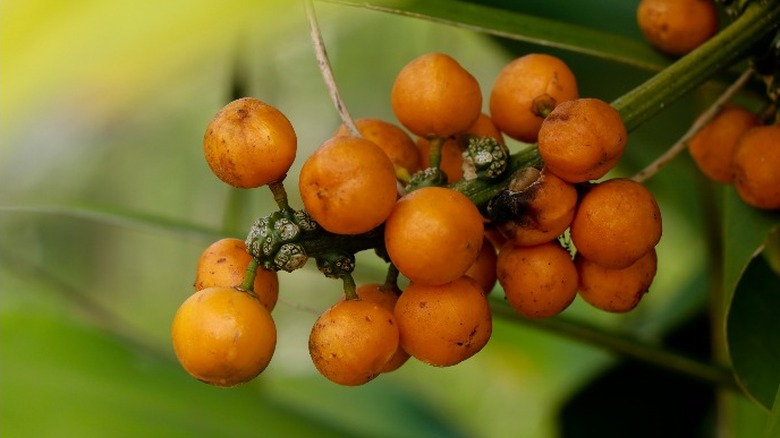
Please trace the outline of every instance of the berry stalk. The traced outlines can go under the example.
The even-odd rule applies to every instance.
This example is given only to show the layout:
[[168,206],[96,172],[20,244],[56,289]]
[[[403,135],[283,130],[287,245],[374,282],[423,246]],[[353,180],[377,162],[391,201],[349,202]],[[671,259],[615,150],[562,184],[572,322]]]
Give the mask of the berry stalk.
[[716,74],[729,67],[748,53],[751,47],[780,26],[780,0],[752,1],[735,21],[699,47],[658,73],[642,84],[612,102],[612,106],[618,109],[628,132],[637,127],[667,107],[679,98]]

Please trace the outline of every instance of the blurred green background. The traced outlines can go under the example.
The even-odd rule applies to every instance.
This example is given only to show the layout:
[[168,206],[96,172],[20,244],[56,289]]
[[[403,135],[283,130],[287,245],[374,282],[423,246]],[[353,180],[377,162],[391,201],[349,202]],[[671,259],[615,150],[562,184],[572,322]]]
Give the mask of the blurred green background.
[[[235,389],[215,389],[192,379],[177,365],[168,335],[174,311],[191,292],[197,256],[209,243],[223,236],[244,237],[253,220],[275,209],[268,190],[233,191],[211,174],[202,157],[201,140],[207,121],[229,100],[235,71],[245,76],[248,94],[275,105],[289,117],[299,135],[299,152],[287,184],[293,207],[302,205],[296,191],[298,170],[306,156],[336,130],[338,120],[316,66],[302,4],[288,1],[158,2],[7,0],[0,3],[0,336],[0,429],[5,437],[118,436],[405,436],[546,437],[560,434],[562,406],[591,380],[615,364],[615,357],[592,347],[507,320],[496,319],[492,341],[479,355],[457,366],[440,370],[412,361],[399,370],[358,388],[342,388],[323,379],[309,362],[307,336],[318,313],[339,297],[341,283],[323,278],[311,264],[301,271],[280,274],[281,294],[274,316],[280,334],[276,354],[269,368],[254,382]],[[337,79],[353,116],[393,119],[388,96],[395,73],[409,60],[427,51],[449,52],[477,77],[486,95],[498,70],[521,51],[546,51],[563,57],[579,76],[581,95],[611,100],[645,80],[651,73],[533,45],[505,45],[477,33],[406,17],[320,2],[315,4]],[[603,315],[577,300],[565,313],[603,328],[624,331],[653,342],[706,306],[708,250],[707,187],[684,155],[649,184],[662,206],[665,234],[659,249],[659,272],[650,296],[630,315]],[[713,91],[706,87],[633,133],[627,155],[616,175],[631,175],[667,147],[681,134]],[[560,7],[567,2],[535,2],[524,4],[529,12],[640,38],[633,20],[636,2],[591,2],[588,9]],[[371,253],[358,255],[357,281],[382,281],[382,266]],[[748,426],[763,422],[763,414],[738,399]]]

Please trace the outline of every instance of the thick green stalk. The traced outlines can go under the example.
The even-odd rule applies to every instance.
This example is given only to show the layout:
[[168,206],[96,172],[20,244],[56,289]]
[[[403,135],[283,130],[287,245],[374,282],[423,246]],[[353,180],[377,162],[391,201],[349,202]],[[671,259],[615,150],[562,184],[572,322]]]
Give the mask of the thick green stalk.
[[669,66],[639,86],[612,102],[612,106],[619,110],[628,131],[632,130],[663,110],[680,97],[718,73],[724,70],[748,54],[750,48],[780,26],[780,0],[757,0],[751,2],[743,13],[732,23],[712,38],[690,53]]

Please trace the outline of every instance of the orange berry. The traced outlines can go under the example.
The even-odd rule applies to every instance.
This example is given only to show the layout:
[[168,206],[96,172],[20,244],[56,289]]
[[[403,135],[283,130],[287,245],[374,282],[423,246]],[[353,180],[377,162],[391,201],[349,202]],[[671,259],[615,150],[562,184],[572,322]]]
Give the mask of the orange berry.
[[411,283],[398,299],[395,310],[402,347],[415,358],[430,365],[442,367],[454,365],[471,357],[482,349],[488,342],[492,332],[492,319],[489,304],[480,286],[471,278],[464,276],[451,282],[436,286]]
[[671,55],[684,55],[696,48],[715,34],[718,28],[716,8],[711,0],[641,0],[637,10],[637,23],[646,40],[658,50]]
[[733,182],[732,163],[736,146],[739,139],[747,130],[758,125],[758,117],[744,107],[737,105],[728,105],[721,112],[701,129],[689,142],[689,152],[699,169],[710,179],[724,183],[729,183]]
[[318,371],[329,380],[342,385],[353,386],[365,384],[380,374],[387,363],[397,350],[399,341],[399,333],[393,314],[383,306],[370,301],[357,299],[340,301],[322,313],[313,326],[309,339],[309,349],[311,358]]
[[494,287],[497,280],[496,268],[497,260],[497,252],[495,246],[486,236],[483,241],[482,247],[476,259],[470,268],[466,271],[465,275],[475,280],[480,286],[486,295],[490,293]]
[[[521,246],[533,246],[550,241],[558,237],[568,228],[574,217],[578,196],[575,187],[547,170],[540,172],[530,167],[511,182],[507,189],[489,203],[488,211],[497,227],[512,243]],[[536,177],[526,182],[524,174],[531,174]]]
[[587,302],[593,306],[604,311],[620,313],[629,311],[636,307],[649,288],[656,273],[657,265],[657,258],[655,249],[651,249],[649,252],[627,267],[618,269],[605,268],[587,259],[580,254],[575,257],[575,264],[579,277],[579,295]]
[[[357,296],[362,300],[375,303],[387,309],[390,313],[394,312],[395,306],[399,296],[394,291],[384,289],[383,285],[375,284],[366,284],[359,286],[356,290]],[[386,373],[391,372],[401,367],[411,356],[399,345],[392,357],[388,361],[381,370],[382,373]]]
[[261,373],[269,363],[276,347],[276,329],[271,315],[258,299],[248,293],[227,287],[211,287],[197,292],[186,299],[175,314],[172,325],[172,337],[174,350],[179,361],[185,370],[195,378],[211,385],[228,387],[247,382]]
[[477,120],[462,133],[458,137],[465,137],[471,135],[479,137],[491,137],[501,144],[505,144],[505,140],[503,135],[489,115],[481,113]]
[[749,130],[741,137],[735,150],[733,166],[734,182],[739,196],[749,205],[763,209],[780,209],[780,125],[770,125],[757,127]]
[[277,109],[256,99],[245,97],[229,103],[218,112],[208,125],[204,138],[204,152],[207,163],[215,175],[223,181],[233,186],[241,188],[254,188],[282,180],[293,162],[297,151],[297,137],[293,128],[288,119]]
[[382,149],[369,140],[353,137],[333,137],[321,145],[304,163],[299,176],[299,188],[304,206],[313,219],[326,230],[338,234],[358,234],[366,232],[380,225],[387,217],[394,206],[397,198],[396,178],[394,168],[390,160]]
[[542,124],[538,140],[538,151],[547,169],[566,181],[573,183],[583,182],[600,178],[615,166],[623,154],[627,140],[627,132],[619,113],[607,103],[598,99],[582,98],[561,103],[549,114]]
[[[234,238],[224,238],[213,243],[202,252],[198,261],[194,286],[196,291],[216,286],[225,287],[237,287],[242,284],[247,267],[251,260],[251,256],[248,252],[244,241]],[[258,267],[254,282],[253,291],[260,301],[269,311],[273,310],[278,299],[279,285],[277,272],[268,270]]]
[[509,137],[525,142],[534,143],[544,118],[556,106],[562,102],[579,98],[576,79],[569,67],[560,59],[550,55],[533,53],[517,58],[505,66],[499,73],[493,85],[490,97],[490,113],[496,126]]
[[493,244],[495,248],[500,248],[507,240],[505,236],[498,230],[492,222],[485,224],[485,235],[488,240]]
[[479,84],[476,79],[455,60],[446,54],[438,53],[430,53],[418,57],[410,62],[400,70],[394,82],[391,92],[391,105],[394,113],[403,126],[416,135],[427,138],[440,137],[447,137],[465,130],[475,121],[481,112],[482,96]]
[[571,226],[571,238],[579,253],[586,258],[602,266],[615,269],[627,267],[651,250],[660,240],[662,233],[661,213],[657,203],[651,192],[640,184],[631,180],[619,178],[609,180],[593,186],[582,197]]
[[461,277],[475,261],[481,249],[484,230],[482,218],[477,208],[465,195],[452,189],[440,187],[425,187],[409,193],[399,200],[386,222],[384,240],[390,258],[401,273],[413,282],[428,285],[443,284]]
[[[421,169],[421,159],[419,151],[413,139],[402,129],[394,124],[377,119],[369,118],[362,118],[355,120],[355,124],[363,137],[379,146],[388,156],[396,168],[401,168],[410,174],[416,172]],[[345,125],[341,125],[336,134],[338,136],[347,136],[351,135]]]
[[519,315],[530,318],[547,318],[558,314],[567,308],[576,297],[578,279],[576,269],[569,253],[556,240],[539,245],[522,247],[507,243],[499,250],[497,266],[498,280],[504,290],[508,302]]

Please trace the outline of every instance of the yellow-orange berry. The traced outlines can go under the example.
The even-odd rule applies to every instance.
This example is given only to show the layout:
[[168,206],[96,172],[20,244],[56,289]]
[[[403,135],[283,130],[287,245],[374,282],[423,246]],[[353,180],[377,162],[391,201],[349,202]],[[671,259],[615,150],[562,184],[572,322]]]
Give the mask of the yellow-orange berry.
[[441,53],[429,53],[416,58],[402,68],[395,79],[391,92],[391,105],[394,113],[403,126],[413,133],[424,138],[447,137],[465,130],[477,119],[481,112],[482,96],[479,84],[476,79],[455,60],[448,55]]
[[547,318],[558,314],[567,308],[575,299],[577,290],[577,272],[570,255],[556,240],[539,245],[522,247],[507,243],[499,250],[497,267],[498,279],[504,290],[508,302],[519,315],[531,318]]
[[[213,243],[202,252],[198,261],[194,286],[196,291],[215,286],[228,287],[239,287],[243,282],[246,270],[251,260],[251,256],[248,252],[244,241],[234,238],[224,238]],[[278,276],[275,271],[270,271],[258,266],[252,291],[269,311],[273,310],[278,299],[279,287]]]
[[709,179],[724,183],[731,183],[733,179],[732,165],[735,149],[739,139],[750,128],[758,126],[759,122],[755,114],[740,105],[728,105],[719,114],[702,128],[689,142],[689,151],[697,166]]
[[489,239],[485,236],[480,252],[472,265],[467,271],[465,275],[475,280],[483,290],[486,295],[490,293],[494,287],[497,280],[496,268],[497,262],[497,252],[495,247]]
[[305,207],[312,218],[326,230],[333,233],[350,235],[364,233],[380,225],[387,217],[394,206],[397,198],[396,176],[392,162],[381,148],[369,140],[355,137],[337,136],[326,141],[305,161],[299,176],[299,190]]
[[733,161],[734,183],[740,197],[748,204],[755,207],[765,209],[780,209],[780,125],[758,126],[746,132],[740,139],[736,148]]
[[492,87],[489,104],[491,117],[496,126],[509,137],[525,142],[535,143],[543,120],[552,109],[562,102],[578,98],[578,88],[574,74],[564,62],[558,58],[550,55],[533,53],[517,58],[505,66],[498,75]]
[[[401,128],[391,123],[379,119],[369,118],[362,118],[355,120],[355,124],[363,137],[379,146],[388,156],[396,168],[404,169],[409,174],[416,172],[421,169],[421,160],[420,153],[414,140]],[[350,135],[346,126],[341,125],[336,134],[338,136],[345,136]]]
[[297,137],[293,128],[288,119],[276,108],[256,99],[245,97],[229,103],[218,112],[208,125],[204,138],[204,152],[207,163],[216,176],[230,185],[241,188],[253,188],[282,180],[293,162],[297,151]]
[[318,371],[329,380],[342,385],[353,386],[365,384],[379,375],[398,347],[399,339],[398,329],[393,314],[384,307],[374,302],[357,299],[340,301],[322,313],[313,326],[309,339],[309,349],[311,358]]
[[635,308],[648,290],[655,276],[657,268],[657,258],[655,249],[651,249],[648,253],[626,268],[614,269],[606,268],[595,263],[578,254],[575,258],[575,263],[579,277],[579,295],[587,302],[597,308],[605,311],[618,313],[627,312]]
[[489,202],[488,211],[495,225],[509,241],[520,246],[533,246],[550,241],[561,235],[570,225],[574,217],[578,196],[575,187],[547,170],[540,172],[531,167],[516,176],[505,191]]
[[547,169],[566,181],[576,183],[600,178],[615,166],[623,154],[627,140],[627,133],[619,112],[602,100],[590,98],[582,98],[561,103],[545,118],[539,131],[538,149]]
[[717,12],[712,0],[641,0],[637,10],[637,23],[647,41],[657,49],[671,55],[684,55],[696,48],[716,33],[718,27]]
[[606,181],[591,187],[581,199],[571,226],[571,238],[579,253],[593,262],[608,268],[625,268],[643,256],[659,242],[662,234],[662,223],[660,210],[652,193],[640,184],[629,179],[618,178]]
[[179,361],[185,370],[194,377],[206,383],[218,386],[234,386],[251,380],[263,371],[270,362],[276,346],[276,328],[271,315],[258,299],[248,293],[227,287],[211,287],[197,292],[186,299],[175,314],[172,325],[172,337],[174,350]]
[[[387,289],[382,285],[370,283],[359,286],[356,290],[357,297],[362,300],[372,302],[378,304],[386,309],[392,314],[399,296],[393,289]],[[380,373],[386,373],[394,371],[407,362],[410,356],[399,344],[394,354],[382,368]]]
[[464,276],[451,282],[435,286],[426,286],[413,283],[409,285],[399,298],[395,310],[395,314],[399,329],[402,347],[415,358],[430,365],[442,367],[454,365],[473,356],[487,344],[492,332],[492,319],[489,304],[480,286],[471,278]]
[[475,261],[482,245],[484,232],[483,220],[476,206],[463,194],[452,189],[441,187],[425,187],[409,193],[400,199],[385,223],[385,245],[390,258],[401,273],[415,283],[429,285],[443,284],[461,277]]

